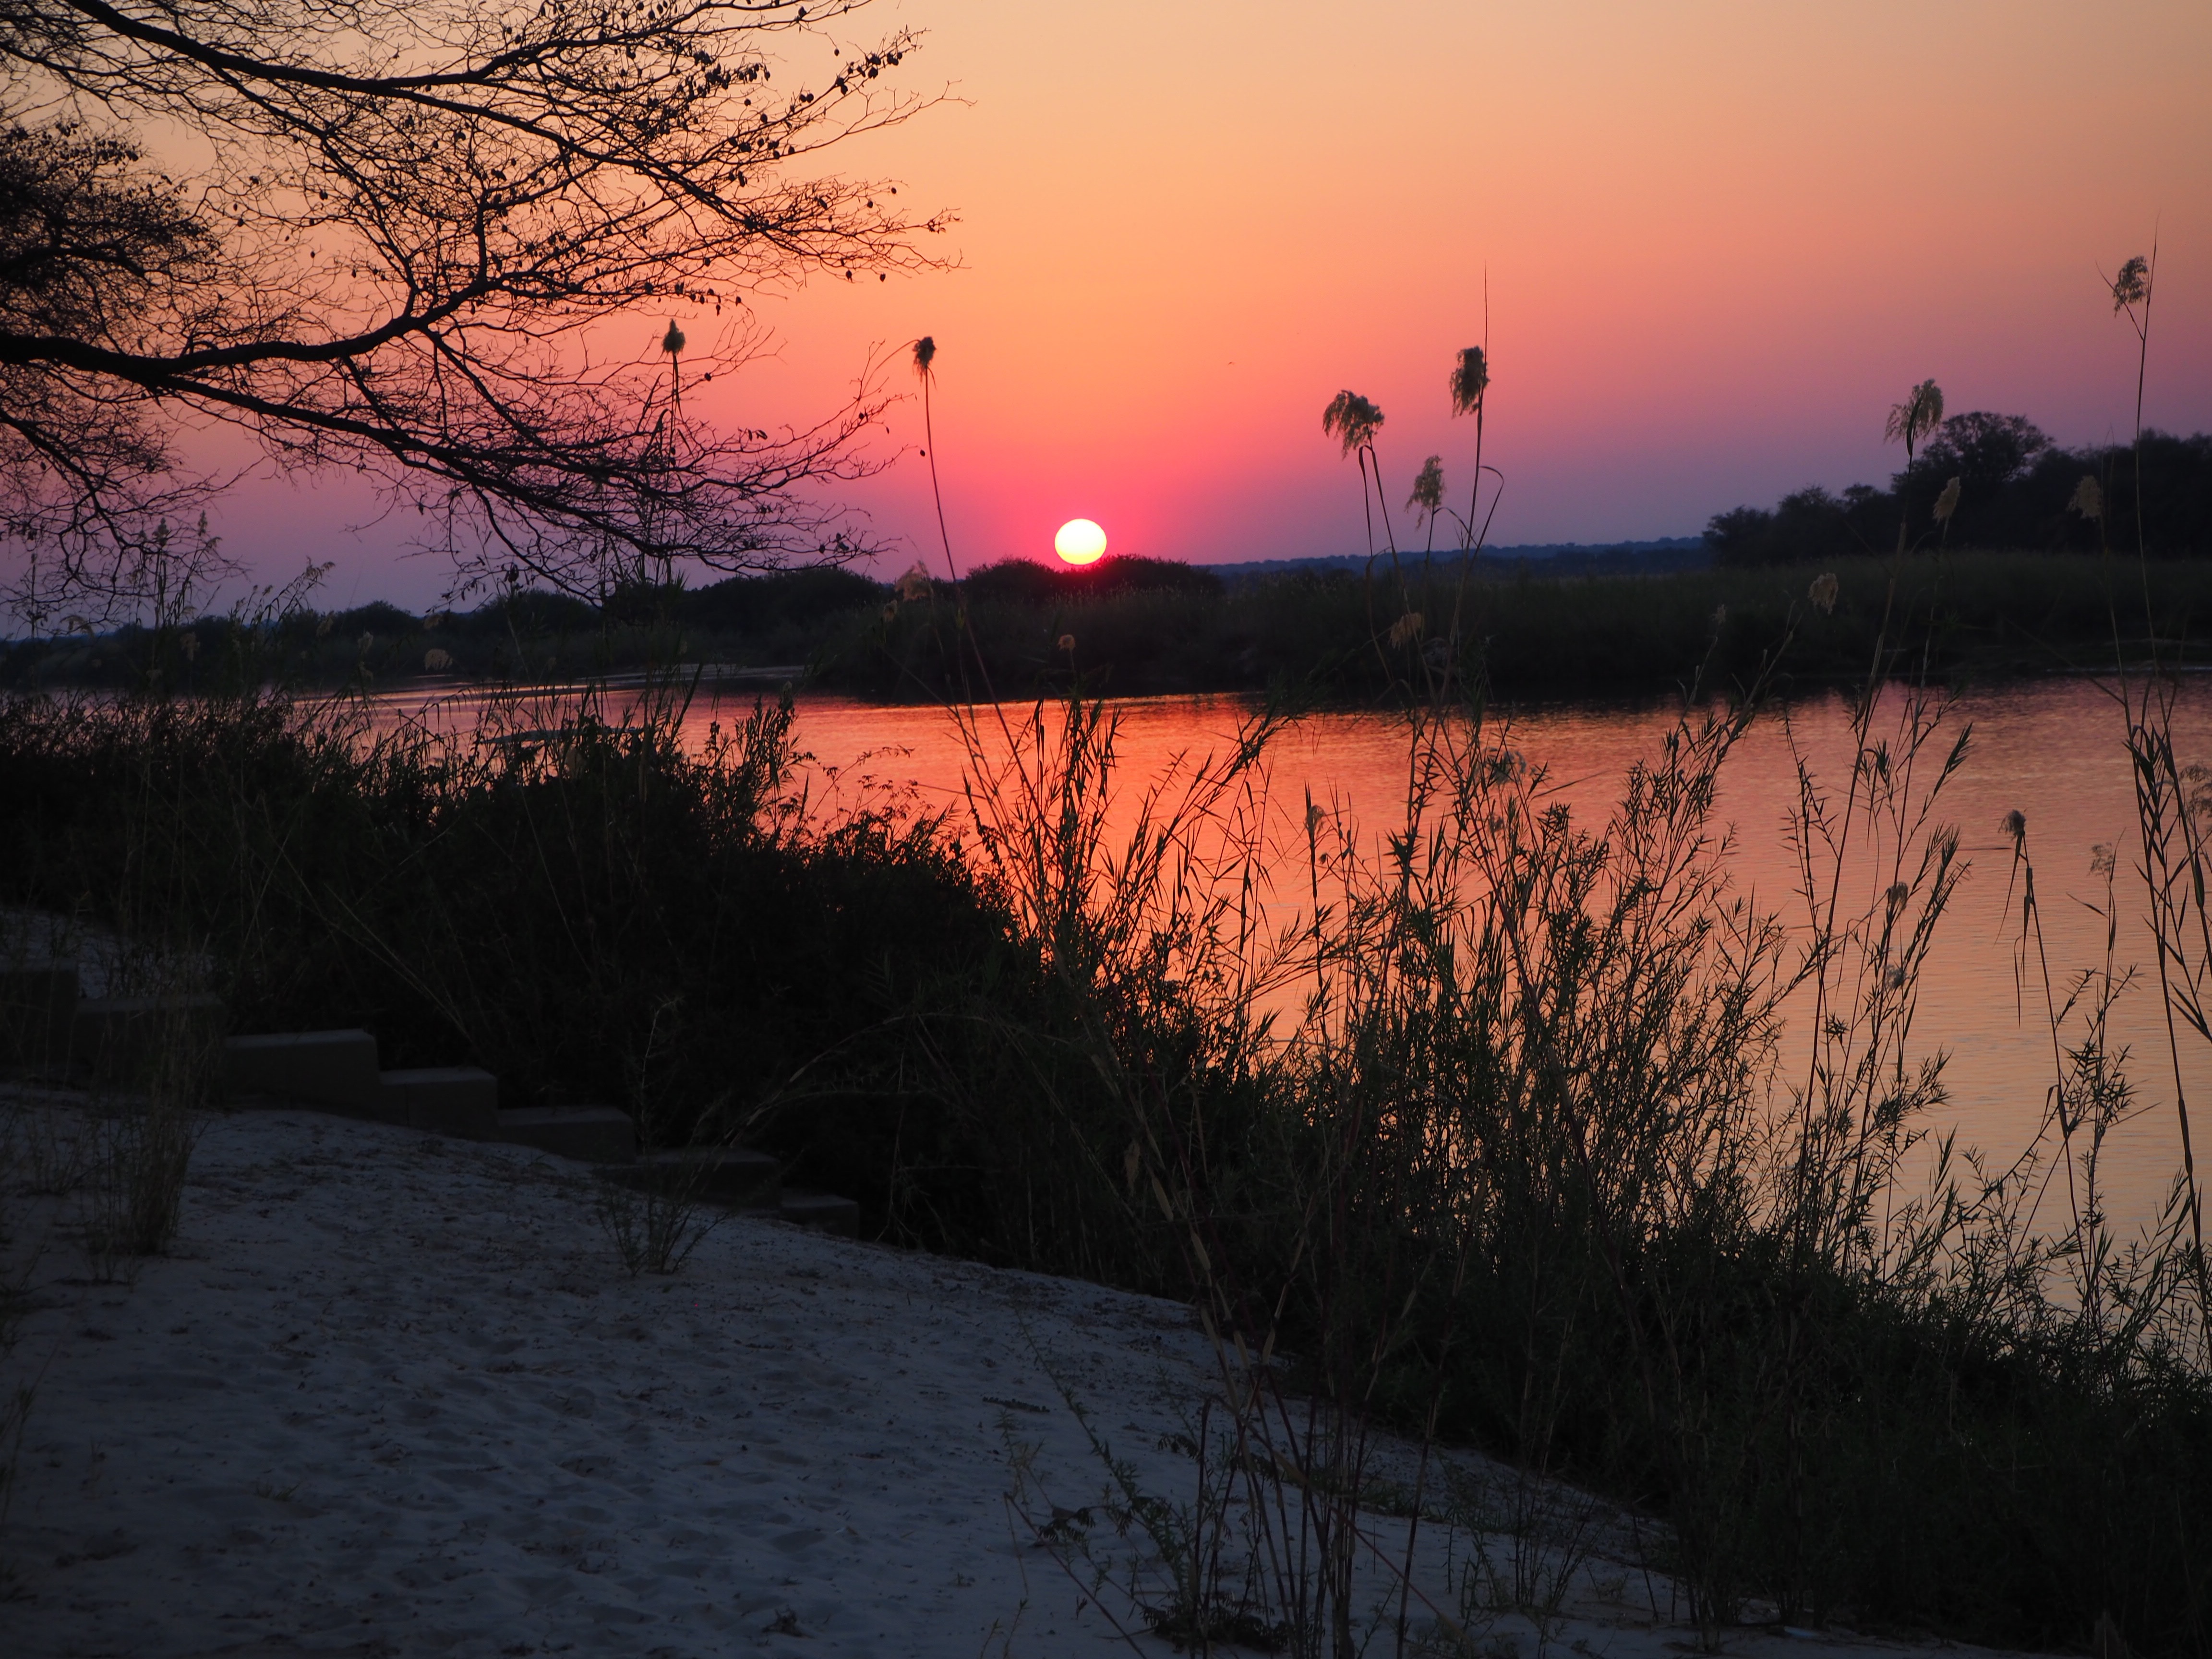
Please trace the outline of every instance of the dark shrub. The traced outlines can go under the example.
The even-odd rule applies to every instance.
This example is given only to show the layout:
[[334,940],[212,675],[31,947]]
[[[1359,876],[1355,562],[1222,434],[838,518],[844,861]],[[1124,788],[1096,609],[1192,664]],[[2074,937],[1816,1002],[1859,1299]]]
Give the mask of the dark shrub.
[[685,594],[675,608],[680,619],[692,626],[748,634],[766,633],[785,624],[805,626],[841,613],[881,605],[887,591],[884,585],[842,567],[816,567],[760,576],[736,576]]
[[1225,591],[1218,575],[1178,562],[1132,556],[1109,556],[1091,567],[1055,568],[1026,559],[1008,559],[970,571],[963,583],[971,598],[1036,605],[1071,605],[1109,592],[1164,592],[1215,596]]
[[417,632],[422,625],[415,617],[386,602],[375,601],[334,614],[330,619],[331,635],[349,639],[365,631],[386,639]]

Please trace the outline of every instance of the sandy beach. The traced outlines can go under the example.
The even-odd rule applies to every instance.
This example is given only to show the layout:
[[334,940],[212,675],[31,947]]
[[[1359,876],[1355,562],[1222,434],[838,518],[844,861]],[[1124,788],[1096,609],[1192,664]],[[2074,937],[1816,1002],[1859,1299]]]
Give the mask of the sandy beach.
[[[10,1577],[0,1644],[10,1656],[276,1654],[1003,1656],[1122,1650],[1167,1653],[1122,1596],[1079,1588],[1008,1501],[1020,1462],[1029,1515],[1100,1504],[1108,1480],[1046,1362],[1152,1492],[1187,1503],[1193,1465],[1171,1447],[1216,1381],[1210,1348],[1184,1308],[1074,1282],[989,1269],[740,1216],[721,1223],[674,1277],[627,1276],[599,1220],[590,1170],[519,1147],[463,1143],[301,1110],[213,1117],[198,1146],[177,1245],[124,1281],[94,1282],[69,1236],[67,1200],[15,1200],[19,1250],[43,1241],[30,1315],[9,1367],[37,1387],[1,1555]],[[1585,1566],[1565,1616],[1542,1628],[1507,1612],[1466,1626],[1474,1650],[1507,1659],[1553,1648],[1654,1659],[1692,1640],[1668,1615],[1665,1587],[1610,1544]],[[1425,1532],[1410,1627],[1426,1652],[1453,1651],[1419,1600],[1456,1619],[1474,1538]],[[1902,1651],[1900,1644],[1746,1626],[1729,1651]],[[1389,1580],[1372,1571],[1370,1654],[1395,1649]],[[1093,1528],[1094,1559],[1131,1560],[1138,1546]],[[1375,1516],[1371,1535],[1386,1547],[1403,1522]]]

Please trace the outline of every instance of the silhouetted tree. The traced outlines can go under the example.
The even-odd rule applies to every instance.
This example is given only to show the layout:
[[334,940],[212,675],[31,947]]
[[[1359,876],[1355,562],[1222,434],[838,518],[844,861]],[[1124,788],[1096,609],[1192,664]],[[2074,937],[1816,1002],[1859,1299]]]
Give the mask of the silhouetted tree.
[[1094,565],[1079,569],[1055,568],[1015,556],[971,569],[964,584],[970,597],[977,601],[995,600],[1031,605],[1071,605],[1111,592],[1150,591],[1219,596],[1225,587],[1218,574],[1176,561],[1128,555],[1109,555]]
[[1784,497],[1771,512],[1746,506],[1712,517],[1704,534],[1717,564],[1749,566],[1833,559],[1870,550],[1878,524],[1890,511],[1890,497],[1867,486],[1852,486],[1840,498],[1819,486],[1810,486]]
[[1949,532],[1948,544],[1967,546],[2028,546],[2043,540],[2025,501],[2013,488],[2052,447],[2049,438],[2024,416],[1975,411],[1946,418],[1911,467],[1893,477],[1892,489],[1913,523],[1926,524],[1935,504],[1952,478],[1960,481],[1959,508]]
[[2084,453],[2104,487],[2108,532],[2115,547],[2136,545],[2136,493],[2132,473],[2140,465],[2142,547],[2152,556],[2212,556],[2212,434],[2183,437],[2146,428],[2136,446],[2118,445]]
[[[913,42],[903,31],[863,46],[830,33],[860,0],[810,7],[768,0],[551,0],[510,9],[466,0],[0,0],[0,531],[28,556],[12,598],[33,617],[70,599],[135,609],[184,548],[173,527],[216,481],[179,474],[176,434],[187,422],[241,428],[286,465],[344,465],[371,474],[424,514],[427,539],[456,556],[463,584],[526,574],[586,593],[684,559],[733,571],[846,552],[806,487],[860,468],[852,441],[881,407],[870,382],[817,424],[711,432],[680,422],[660,361],[662,311],[724,315],[723,337],[684,363],[694,387],[744,362],[760,343],[741,306],[745,290],[926,264],[891,187],[819,174],[824,148],[909,114],[918,100],[883,91]],[[782,89],[770,48],[807,33],[837,52],[825,82]],[[585,331],[620,317],[629,335]]]
[[2014,481],[2029,469],[2039,455],[2051,447],[2051,440],[2023,416],[1974,411],[1948,418],[1923,455],[1922,464],[1930,474],[1960,477],[1965,491],[1992,495]]

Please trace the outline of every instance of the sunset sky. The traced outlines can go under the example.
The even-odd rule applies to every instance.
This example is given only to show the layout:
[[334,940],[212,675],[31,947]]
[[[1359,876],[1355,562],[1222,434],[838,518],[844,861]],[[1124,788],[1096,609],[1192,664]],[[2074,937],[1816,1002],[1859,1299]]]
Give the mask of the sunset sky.
[[[1481,338],[1486,270],[1494,368],[1487,454],[1508,476],[1495,541],[1594,541],[1696,533],[1714,512],[1806,484],[1882,479],[1901,458],[1880,442],[1883,412],[1913,381],[1933,375],[1952,409],[2021,412],[2067,444],[2125,436],[2132,419],[2134,337],[2110,312],[2099,275],[2160,240],[2148,418],[2172,430],[2212,428],[2212,5],[2172,3],[1011,3],[1011,0],[910,0],[871,6],[836,28],[851,44],[902,25],[926,32],[904,83],[952,100],[840,155],[842,170],[900,179],[902,199],[957,212],[940,273],[752,297],[780,353],[700,408],[769,427],[825,413],[876,348],[931,333],[939,346],[935,411],[954,554],[963,567],[1016,553],[1049,559],[1054,527],[1077,515],[1099,520],[1117,551],[1204,561],[1352,552],[1364,547],[1355,474],[1320,430],[1321,409],[1340,386],[1376,399],[1394,509],[1431,452],[1464,492],[1473,425],[1449,420],[1444,378],[1455,349]],[[271,574],[309,554],[338,559],[325,601],[430,603],[447,579],[434,560],[399,558],[408,527],[396,520],[347,532],[371,507],[344,488],[267,481],[240,494],[220,523],[232,549]],[[937,546],[916,404],[895,410],[884,474],[850,491],[890,574]],[[785,73],[826,81],[826,42]],[[651,354],[666,319],[636,318],[636,350]]]

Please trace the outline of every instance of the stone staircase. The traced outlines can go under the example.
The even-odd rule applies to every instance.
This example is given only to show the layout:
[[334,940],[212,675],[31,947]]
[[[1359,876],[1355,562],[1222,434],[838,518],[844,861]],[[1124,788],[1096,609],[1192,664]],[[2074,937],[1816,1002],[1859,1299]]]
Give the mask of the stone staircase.
[[474,1066],[383,1069],[375,1036],[359,1029],[222,1036],[225,1014],[220,999],[210,995],[95,999],[83,997],[76,963],[57,961],[0,968],[0,1063],[70,1080],[100,1081],[142,1075],[160,1046],[185,1034],[211,1047],[220,1041],[223,1094],[234,1108],[299,1107],[474,1140],[515,1144],[599,1166],[604,1176],[639,1190],[685,1191],[702,1200],[849,1237],[858,1234],[858,1205],[845,1198],[783,1187],[780,1164],[768,1154],[740,1150],[640,1153],[635,1124],[628,1114],[608,1105],[501,1108],[495,1076]]
[[162,1045],[180,1040],[211,1044],[220,1038],[225,1013],[220,999],[209,994],[94,998],[82,995],[80,970],[73,961],[46,961],[0,968],[0,1060],[94,1081],[108,1081],[142,1073]]

